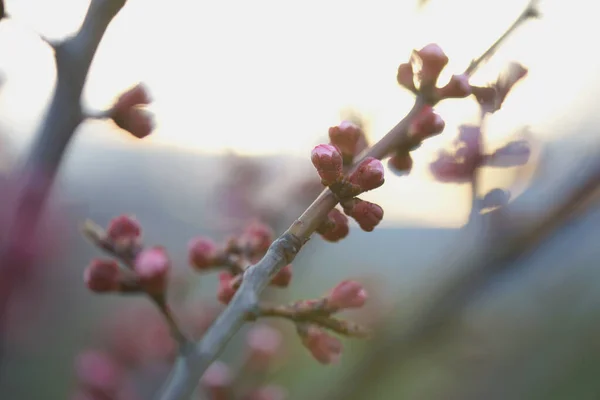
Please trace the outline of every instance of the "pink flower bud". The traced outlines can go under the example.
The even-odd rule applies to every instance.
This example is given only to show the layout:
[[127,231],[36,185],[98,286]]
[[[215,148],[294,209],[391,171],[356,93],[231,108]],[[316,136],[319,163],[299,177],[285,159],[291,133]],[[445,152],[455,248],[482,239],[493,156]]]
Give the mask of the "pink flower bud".
[[268,250],[273,240],[273,230],[267,225],[258,221],[254,221],[247,226],[240,240],[246,248],[254,254],[263,254]]
[[[364,133],[358,126],[351,122],[347,121],[343,121],[340,125],[329,128],[329,137],[332,145],[334,145],[341,153],[345,164],[350,164],[354,156],[364,149],[358,147],[360,138],[364,137]],[[366,144],[364,140],[360,142]]]
[[188,243],[188,257],[190,265],[197,270],[205,270],[215,266],[218,261],[219,251],[215,242],[209,238],[203,237],[198,237],[191,239]]
[[107,230],[107,235],[111,240],[116,242],[124,240],[133,241],[138,240],[141,234],[141,228],[140,224],[136,221],[134,217],[122,215],[115,218],[110,221]]
[[322,237],[324,239],[331,242],[336,242],[344,238],[348,235],[349,231],[349,226],[347,217],[338,210],[334,208],[328,214],[327,220],[316,230]]
[[355,281],[350,280],[346,280],[341,282],[335,287],[331,291],[327,297],[327,306],[328,310],[336,311],[341,309],[358,308],[362,307],[365,303],[367,299],[367,292],[361,284]]
[[403,87],[415,93],[417,90],[414,83],[414,77],[412,65],[409,63],[403,63],[398,67],[397,78],[397,82]]
[[288,287],[292,278],[292,265],[290,264],[283,267],[272,279],[270,283],[271,285],[281,287]]
[[342,350],[342,345],[340,340],[327,334],[325,331],[314,325],[310,325],[305,329],[299,331],[302,343],[311,353],[316,360],[323,364],[338,363]]
[[171,266],[170,261],[164,249],[160,247],[153,247],[151,248],[145,249],[136,257],[134,267],[136,273],[140,281],[140,283],[145,290],[153,294],[159,294],[164,293],[167,283],[167,276]]
[[210,398],[214,400],[225,400],[230,398],[230,391],[233,380],[233,376],[229,367],[225,363],[218,361],[214,361],[208,368],[200,380],[201,385],[210,393]]
[[250,351],[250,364],[254,367],[261,369],[265,368],[269,363],[277,354],[281,347],[283,339],[280,331],[265,324],[256,324],[248,332],[246,339],[248,347]]
[[342,177],[343,171],[343,161],[342,156],[339,151],[335,146],[327,144],[321,144],[316,146],[315,146],[311,153],[311,160],[318,173],[321,178],[323,185],[328,186]]
[[220,302],[224,304],[228,304],[234,296],[236,292],[237,288],[233,285],[235,277],[230,273],[225,271],[219,273],[219,284],[217,294],[217,298]]
[[472,92],[471,87],[468,80],[468,76],[462,74],[460,75],[453,75],[448,84],[438,90],[438,95],[439,99],[454,98],[463,98],[469,96]]
[[384,182],[384,168],[382,164],[378,159],[372,157],[368,157],[363,160],[355,171],[350,175],[349,180],[350,182],[359,186],[362,191],[368,191],[380,187]]
[[112,108],[110,116],[119,127],[129,132],[137,138],[142,138],[150,134],[154,127],[152,115],[146,111],[139,108],[139,106],[143,106],[149,104],[151,100],[146,88],[143,85],[139,84],[126,92],[119,97]]
[[75,368],[78,379],[80,383],[87,388],[113,394],[118,388],[122,380],[122,376],[123,372],[121,368],[109,355],[99,351],[89,350],[78,355],[75,364]]
[[414,51],[412,57],[413,69],[417,75],[420,83],[420,89],[427,87],[434,87],[441,72],[448,62],[448,58],[440,47],[436,44],[429,44],[418,51]]
[[409,153],[402,152],[404,153],[397,153],[392,156],[388,161],[388,166],[395,174],[399,176],[409,174],[412,169],[413,163],[412,158]]
[[363,230],[370,233],[379,223],[382,219],[384,213],[382,208],[376,204],[356,198],[346,201],[343,205],[345,213],[355,219],[356,221]]
[[444,130],[445,124],[443,120],[438,114],[434,113],[433,108],[429,105],[424,105],[419,113],[412,122],[409,128],[409,135],[421,141],[425,139],[436,135],[440,133]]
[[84,280],[87,286],[91,291],[99,293],[118,291],[120,287],[121,273],[118,265],[114,260],[94,259],[84,272]]

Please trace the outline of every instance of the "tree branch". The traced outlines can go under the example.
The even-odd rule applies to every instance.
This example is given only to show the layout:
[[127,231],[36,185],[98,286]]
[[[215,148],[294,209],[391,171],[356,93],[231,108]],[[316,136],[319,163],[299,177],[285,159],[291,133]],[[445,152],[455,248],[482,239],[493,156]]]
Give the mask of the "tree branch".
[[[307,242],[326,216],[338,204],[336,197],[328,187],[317,198],[283,235],[272,244],[262,260],[248,268],[244,274],[242,284],[229,305],[217,319],[197,344],[180,348],[180,353],[171,372],[158,396],[159,400],[183,400],[191,397],[198,383],[199,379],[210,365],[218,356],[232,337],[241,327],[249,315],[255,314],[258,307],[258,298],[273,276],[282,268],[293,260],[303,245]],[[357,156],[349,174],[368,156],[381,160],[394,151],[404,149],[408,152],[413,144],[408,134],[408,129],[413,119],[422,109],[427,100],[420,94],[408,114],[378,142]],[[514,24],[479,58],[472,61],[464,74],[470,76],[517,27],[526,20],[537,15],[536,0],[532,0]]]

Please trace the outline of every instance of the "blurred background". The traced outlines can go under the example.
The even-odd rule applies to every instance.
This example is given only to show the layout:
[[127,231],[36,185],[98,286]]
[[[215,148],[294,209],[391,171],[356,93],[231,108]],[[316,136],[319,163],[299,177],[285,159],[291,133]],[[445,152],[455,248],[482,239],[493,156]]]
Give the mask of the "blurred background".
[[[143,226],[145,243],[165,245],[178,269],[170,295],[176,312],[184,309],[211,315],[220,309],[215,300],[216,276],[194,274],[187,265],[187,240],[202,233],[221,240],[256,216],[268,221],[280,234],[319,193],[309,156],[312,146],[327,141],[327,128],[349,118],[359,118],[372,143],[379,139],[407,113],[414,97],[395,82],[397,65],[408,60],[411,50],[432,42],[439,43],[451,60],[440,78],[444,83],[486,49],[522,11],[526,0],[430,0],[419,8],[416,1],[230,1],[210,2],[129,0],[106,32],[95,58],[84,93],[85,106],[94,110],[107,108],[118,94],[141,80],[151,90],[157,130],[143,142],[129,137],[108,121],[88,121],[81,125],[61,169],[53,200],[65,218],[55,232],[56,249],[38,269],[39,276],[30,292],[14,301],[0,383],[0,399],[68,399],[75,384],[74,360],[83,350],[104,344],[108,322],[132,307],[155,313],[145,298],[91,295],[82,282],[82,272],[91,258],[101,254],[79,235],[79,226],[87,217],[104,226],[114,215],[133,214]],[[479,107],[473,99],[444,101],[435,110],[446,120],[446,130],[413,153],[414,167],[409,177],[387,176],[386,185],[363,197],[384,207],[383,223],[369,234],[352,225],[348,239],[329,245],[316,236],[296,258],[292,289],[266,294],[280,301],[318,296],[348,276],[365,282],[372,298],[365,310],[348,313],[348,317],[376,327],[385,340],[346,340],[341,364],[321,367],[301,346],[292,328],[283,324],[285,357],[265,378],[286,388],[289,398],[350,398],[335,388],[355,387],[370,367],[378,373],[361,383],[355,398],[408,399],[599,399],[600,283],[597,268],[600,213],[594,205],[554,232],[535,251],[520,255],[509,267],[478,284],[449,320],[409,342],[403,336],[438,290],[490,244],[480,224],[466,226],[471,209],[470,186],[435,182],[428,168],[439,150],[451,144],[461,124],[477,121]],[[480,193],[499,187],[511,191],[509,228],[517,229],[545,215],[591,172],[599,150],[595,98],[600,94],[599,57],[591,42],[600,31],[589,1],[541,0],[542,17],[521,27],[474,77],[474,84],[491,82],[510,60],[527,66],[530,74],[514,88],[502,108],[485,122],[485,146],[491,150],[516,138],[526,138],[533,149],[529,164],[518,168],[481,170]],[[11,19],[0,21],[0,170],[6,173],[22,159],[36,133],[54,86],[53,52],[38,35],[57,41],[77,31],[90,1],[81,0],[7,0],[6,7]],[[241,331],[222,359],[228,363],[238,358],[245,334]],[[486,253],[476,258],[485,265]]]

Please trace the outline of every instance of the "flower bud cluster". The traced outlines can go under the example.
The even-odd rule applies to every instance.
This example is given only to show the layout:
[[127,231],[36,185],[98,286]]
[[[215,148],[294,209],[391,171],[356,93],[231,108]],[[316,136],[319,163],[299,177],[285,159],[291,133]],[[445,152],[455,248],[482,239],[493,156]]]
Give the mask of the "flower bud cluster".
[[[206,237],[200,236],[191,239],[188,244],[188,257],[191,267],[198,271],[207,271],[215,269],[220,269],[218,277],[219,281],[217,293],[217,298],[221,303],[228,304],[235,294],[241,282],[242,276],[246,268],[251,264],[260,260],[268,250],[274,239],[273,230],[267,225],[258,221],[254,221],[247,225],[240,235],[230,237],[221,245]],[[270,285],[278,287],[287,287],[290,283],[292,276],[292,265],[286,265],[272,278]]]
[[[146,292],[152,295],[163,295],[166,289],[168,275],[171,268],[171,262],[165,249],[159,246],[144,248],[141,242],[141,228],[138,222],[131,216],[122,215],[111,220],[105,233],[99,230],[95,233],[96,244],[113,255],[115,259],[101,258],[93,259],[84,272],[84,280],[87,286],[91,291],[99,293],[122,292]],[[121,268],[119,262],[123,263],[128,269]]]

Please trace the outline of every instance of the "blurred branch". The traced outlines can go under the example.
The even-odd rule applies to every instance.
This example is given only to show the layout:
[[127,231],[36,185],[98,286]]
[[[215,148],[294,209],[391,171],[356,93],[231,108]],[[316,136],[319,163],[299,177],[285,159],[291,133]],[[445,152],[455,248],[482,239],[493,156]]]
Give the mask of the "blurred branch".
[[[34,236],[55,177],[68,145],[83,117],[80,101],[83,88],[93,57],[106,29],[113,18],[125,4],[125,0],[92,0],[80,30],[73,36],[54,46],[57,75],[56,87],[48,110],[30,152],[21,168],[10,179],[17,189],[15,197],[10,199],[11,216],[3,242],[0,246],[0,281],[8,281],[9,276],[17,276],[20,282],[26,277],[26,268],[29,263],[27,252],[21,251],[25,243],[29,243]],[[0,294],[0,323],[4,323],[6,309],[15,285],[3,284]]]
[[536,222],[516,232],[502,232],[502,235],[494,235],[493,240],[475,249],[474,253],[463,255],[454,263],[464,267],[434,295],[416,320],[407,329],[389,328],[375,341],[372,349],[356,368],[344,379],[344,383],[336,386],[335,393],[328,393],[322,398],[333,399],[363,399],[377,380],[392,365],[396,366],[408,359],[408,354],[417,350],[419,346],[439,330],[441,325],[455,317],[476,294],[498,274],[516,266],[516,261],[521,257],[533,251],[560,228],[581,213],[598,203],[600,192],[600,162],[596,162],[587,178],[554,209]]

